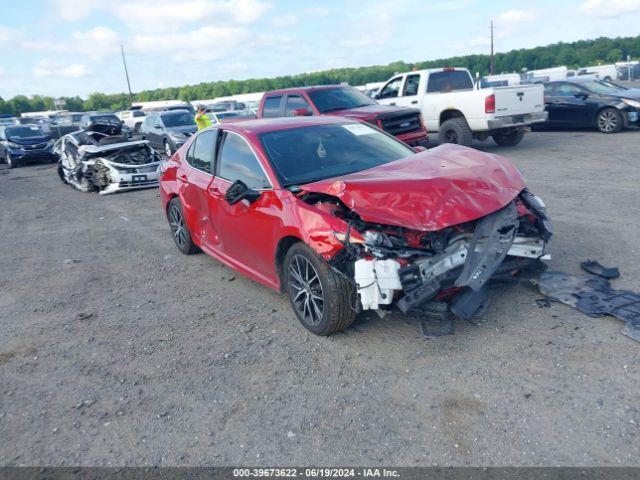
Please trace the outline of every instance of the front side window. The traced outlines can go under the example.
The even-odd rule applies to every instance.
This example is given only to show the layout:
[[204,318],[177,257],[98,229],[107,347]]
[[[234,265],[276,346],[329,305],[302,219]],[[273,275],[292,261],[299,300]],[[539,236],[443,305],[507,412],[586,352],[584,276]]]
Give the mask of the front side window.
[[227,132],[222,145],[217,167],[217,176],[232,182],[240,180],[246,184],[249,188],[258,190],[272,187],[270,183],[248,143],[241,137],[235,133]]
[[300,109],[304,109],[310,112],[311,110],[308,103],[302,96],[298,95],[289,95],[286,100],[285,111],[285,116],[294,116],[294,111]]
[[280,110],[281,96],[272,96],[266,98],[264,102],[262,115],[265,117],[280,117]]
[[415,74],[411,75],[407,75],[403,90],[403,96],[413,96],[417,95],[419,86],[420,76],[419,74]]
[[218,131],[216,128],[211,130],[204,131],[195,138],[187,156],[187,162],[193,167],[206,173],[211,174],[212,170],[213,161],[215,157],[215,150]]
[[390,98],[394,98],[398,97],[400,88],[402,81],[402,77],[398,77],[393,79],[381,89],[379,96],[380,99]]
[[563,83],[561,84],[557,84],[555,88],[555,96],[570,97],[574,96],[583,92],[578,86],[567,83]]
[[382,165],[415,154],[413,150],[401,142],[367,125],[358,123],[346,123],[344,124],[317,125],[265,132],[259,136],[264,149],[274,170],[283,186],[297,185],[348,174]]
[[462,90],[469,90],[473,89],[473,83],[469,74],[463,70],[453,70],[449,71],[435,72],[429,75],[427,87],[427,93],[445,93]]

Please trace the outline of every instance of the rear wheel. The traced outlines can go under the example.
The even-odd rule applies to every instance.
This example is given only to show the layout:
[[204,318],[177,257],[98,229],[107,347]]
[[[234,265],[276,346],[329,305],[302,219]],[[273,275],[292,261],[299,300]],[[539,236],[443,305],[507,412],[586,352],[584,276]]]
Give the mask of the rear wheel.
[[356,317],[356,313],[351,306],[350,300],[355,292],[353,286],[343,277],[336,272],[308,246],[301,242],[293,245],[287,253],[284,266],[286,287],[289,295],[292,307],[302,325],[316,335],[326,335],[343,330],[350,326]]
[[514,146],[520,143],[525,133],[523,129],[511,129],[509,130],[501,130],[491,135],[496,144],[503,146]]
[[184,254],[190,255],[198,252],[198,247],[193,242],[189,231],[186,225],[183,212],[182,206],[178,198],[174,198],[169,202],[169,206],[167,212],[167,216],[176,246]]
[[466,121],[463,117],[455,117],[443,122],[440,127],[439,136],[439,141],[441,144],[446,143],[450,143],[467,146],[471,145],[473,137],[472,132]]
[[605,108],[598,113],[597,118],[597,127],[600,132],[609,134],[610,133],[616,133],[622,130],[623,122],[622,117],[619,111],[615,108]]

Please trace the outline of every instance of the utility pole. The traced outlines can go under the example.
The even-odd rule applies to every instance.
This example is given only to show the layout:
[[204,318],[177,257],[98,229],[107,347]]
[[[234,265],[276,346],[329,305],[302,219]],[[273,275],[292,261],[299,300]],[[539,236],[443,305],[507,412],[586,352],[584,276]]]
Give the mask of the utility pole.
[[125,73],[127,83],[130,102],[131,106],[133,106],[133,97],[131,89],[127,66],[124,51],[122,43],[121,46],[121,51],[122,57]]
[[490,28],[490,49],[491,47],[490,54],[490,74],[493,75],[494,73],[494,30],[493,21],[491,21]]

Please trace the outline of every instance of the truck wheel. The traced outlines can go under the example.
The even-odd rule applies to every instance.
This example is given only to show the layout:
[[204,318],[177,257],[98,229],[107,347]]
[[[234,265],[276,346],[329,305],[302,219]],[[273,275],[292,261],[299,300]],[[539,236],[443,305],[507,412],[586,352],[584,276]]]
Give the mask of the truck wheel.
[[492,137],[496,144],[503,146],[514,146],[520,143],[525,133],[523,129],[512,129],[508,130],[501,130],[492,134]]
[[356,312],[351,307],[350,299],[355,292],[353,286],[343,277],[337,273],[306,244],[300,242],[295,244],[289,249],[285,258],[284,267],[286,287],[292,307],[302,325],[316,335],[326,335],[346,329],[352,324],[356,316]]
[[466,121],[463,117],[455,117],[446,121],[440,126],[439,137],[439,141],[441,144],[446,143],[452,143],[466,146],[470,146],[472,142],[472,132]]
[[600,132],[609,134],[610,133],[616,133],[621,131],[623,126],[623,122],[622,117],[619,111],[615,108],[605,108],[598,113],[597,118],[597,127]]

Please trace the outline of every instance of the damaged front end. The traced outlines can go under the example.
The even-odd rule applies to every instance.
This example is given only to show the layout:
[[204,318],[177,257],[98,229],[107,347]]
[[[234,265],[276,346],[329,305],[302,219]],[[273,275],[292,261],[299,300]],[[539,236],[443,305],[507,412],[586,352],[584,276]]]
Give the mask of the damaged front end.
[[58,172],[62,181],[71,185],[80,191],[107,194],[125,190],[153,187],[157,186],[159,181],[162,159],[149,145],[148,141],[144,140],[132,141],[124,137],[101,137],[97,138],[89,132],[75,132],[61,138],[55,145],[54,150],[60,157]]
[[488,286],[492,282],[513,280],[521,271],[538,268],[541,260],[548,260],[547,243],[553,233],[544,202],[524,188],[515,198],[494,212],[476,219],[433,231],[427,231],[365,221],[335,196],[310,193],[303,196],[305,201],[344,220],[348,226],[346,232],[334,232],[335,237],[346,247],[329,260],[330,265],[351,280],[358,294],[357,310],[381,310],[394,305],[405,314],[419,314],[430,315],[448,313],[470,321],[483,312],[487,304]]

